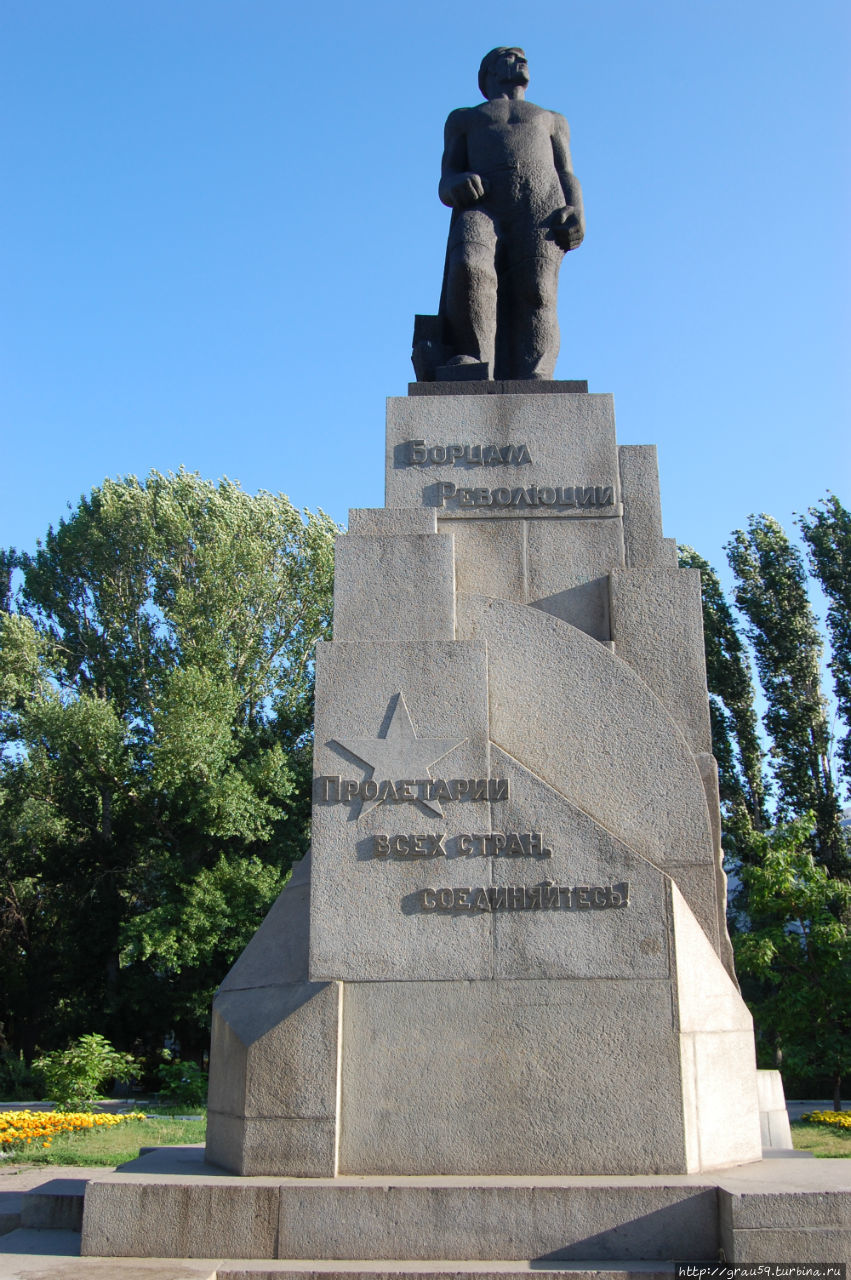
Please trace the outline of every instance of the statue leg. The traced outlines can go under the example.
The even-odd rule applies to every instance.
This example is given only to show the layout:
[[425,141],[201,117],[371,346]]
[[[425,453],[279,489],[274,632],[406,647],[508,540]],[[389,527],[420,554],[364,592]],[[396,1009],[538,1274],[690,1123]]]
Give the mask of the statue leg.
[[505,376],[515,379],[552,379],[560,343],[557,309],[558,273],[564,254],[554,246],[544,245],[538,253],[512,263],[504,282],[507,286],[510,320],[510,334],[508,348],[510,371]]
[[[497,276],[495,266],[496,237],[494,233],[476,240],[465,236],[449,246],[443,304],[446,340],[455,357],[462,356],[488,364],[493,376],[496,329]],[[492,231],[492,225],[488,220],[484,229]]]

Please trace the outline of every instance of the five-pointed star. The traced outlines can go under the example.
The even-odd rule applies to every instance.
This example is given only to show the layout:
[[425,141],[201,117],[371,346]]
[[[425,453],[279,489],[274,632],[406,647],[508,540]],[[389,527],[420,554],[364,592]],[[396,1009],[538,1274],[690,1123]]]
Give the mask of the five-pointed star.
[[[400,691],[384,738],[369,739],[363,738],[334,739],[337,743],[372,769],[375,779],[396,781],[402,779],[418,780],[432,777],[431,766],[467,739],[417,738],[403,695]],[[418,798],[417,802],[440,817],[444,816],[438,801]],[[363,802],[359,817],[363,816],[382,801],[378,799]]]

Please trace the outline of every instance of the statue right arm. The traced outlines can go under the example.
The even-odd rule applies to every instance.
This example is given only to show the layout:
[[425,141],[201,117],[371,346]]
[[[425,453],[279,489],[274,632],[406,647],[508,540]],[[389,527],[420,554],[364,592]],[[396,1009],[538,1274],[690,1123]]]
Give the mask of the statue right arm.
[[439,188],[439,198],[447,206],[460,209],[470,207],[485,195],[485,185],[481,177],[467,169],[468,163],[465,120],[467,113],[465,108],[451,113],[446,122],[441,177]]

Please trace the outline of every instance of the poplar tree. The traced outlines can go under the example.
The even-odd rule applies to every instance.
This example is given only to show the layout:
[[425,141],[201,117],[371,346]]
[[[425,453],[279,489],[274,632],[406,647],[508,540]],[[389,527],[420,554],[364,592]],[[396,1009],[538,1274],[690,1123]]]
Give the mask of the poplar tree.
[[810,811],[814,814],[813,856],[834,875],[847,874],[848,866],[840,824],[840,810],[831,770],[829,729],[825,701],[821,691],[819,663],[823,647],[806,591],[806,573],[803,559],[774,518],[764,514],[750,517],[747,530],[736,530],[725,550],[736,579],[735,600],[748,622],[747,631],[767,705],[763,723],[771,739],[770,753],[776,792],[777,817],[782,821]]
[[[680,546],[679,563],[682,568],[696,568],[700,571],[705,652],[713,747],[719,770],[719,787],[728,835],[733,821],[743,836],[741,818],[758,831],[766,825],[766,796],[763,770],[764,758],[760,744],[749,660],[732,611],[714,568],[691,547]],[[739,847],[739,852],[746,856],[746,851]]]
[[807,515],[798,518],[806,544],[812,570],[829,601],[826,620],[832,654],[829,664],[832,675],[838,711],[846,729],[838,744],[837,751],[844,780],[851,785],[851,514],[834,494],[829,494],[818,506],[809,508]]

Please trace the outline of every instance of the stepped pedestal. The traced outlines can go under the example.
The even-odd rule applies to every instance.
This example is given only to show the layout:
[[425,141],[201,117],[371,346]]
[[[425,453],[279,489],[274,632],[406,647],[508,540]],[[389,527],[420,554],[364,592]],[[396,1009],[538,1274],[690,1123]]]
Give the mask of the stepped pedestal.
[[304,861],[220,990],[214,1007],[207,1158],[218,1169],[108,1179],[88,1192],[84,1248],[91,1253],[142,1253],[150,1231],[162,1253],[211,1256],[228,1235],[230,1256],[279,1258],[677,1260],[777,1260],[770,1200],[740,1229],[732,1165],[763,1170],[753,1029],[733,976],[703,653],[699,575],[677,567],[675,543],[663,537],[655,453],[651,446],[617,447],[611,396],[587,394],[583,384],[470,384],[422,384],[388,406],[385,509],[351,512],[349,534],[337,541],[334,641],[318,646],[312,858]]

